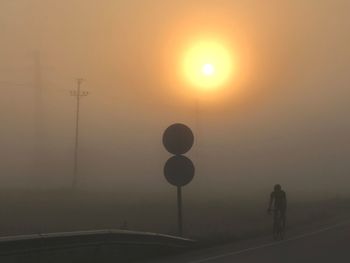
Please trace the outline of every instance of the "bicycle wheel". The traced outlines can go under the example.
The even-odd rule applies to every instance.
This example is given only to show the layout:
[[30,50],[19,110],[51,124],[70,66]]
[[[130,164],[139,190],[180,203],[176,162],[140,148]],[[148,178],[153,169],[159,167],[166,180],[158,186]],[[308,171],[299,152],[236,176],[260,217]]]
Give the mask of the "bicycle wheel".
[[279,223],[278,220],[276,220],[273,225],[273,238],[274,240],[278,240],[280,235]]
[[279,236],[280,240],[283,240],[285,236],[285,228],[283,224],[282,220],[280,220],[280,225]]
[[273,230],[273,239],[276,240],[282,240],[284,237],[284,231],[283,224],[281,216],[282,215],[278,212],[277,211],[274,217]]

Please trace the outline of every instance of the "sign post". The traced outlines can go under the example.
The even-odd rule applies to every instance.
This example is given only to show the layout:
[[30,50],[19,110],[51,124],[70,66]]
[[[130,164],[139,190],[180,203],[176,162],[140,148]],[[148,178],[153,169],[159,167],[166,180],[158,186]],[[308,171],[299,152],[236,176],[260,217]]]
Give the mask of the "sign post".
[[178,232],[179,236],[183,236],[183,222],[182,199],[182,187],[190,183],[193,178],[195,173],[195,169],[194,165],[190,159],[183,155],[183,154],[187,152],[192,148],[194,141],[194,137],[192,132],[190,128],[183,124],[173,124],[166,129],[163,135],[163,145],[173,156],[169,158],[164,167],[164,175],[167,181],[172,185],[177,187],[178,225]]
[[177,186],[177,196],[178,214],[178,232],[179,236],[182,236],[183,232],[183,225],[182,208],[182,190],[181,186]]

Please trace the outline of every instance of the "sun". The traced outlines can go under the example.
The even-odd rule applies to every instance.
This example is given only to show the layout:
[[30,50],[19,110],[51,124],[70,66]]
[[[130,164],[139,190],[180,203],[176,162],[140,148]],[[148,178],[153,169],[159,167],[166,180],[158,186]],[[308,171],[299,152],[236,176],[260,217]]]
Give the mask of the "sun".
[[231,55],[227,48],[219,42],[213,41],[201,41],[196,43],[185,53],[183,63],[183,72],[186,80],[193,86],[204,89],[213,89],[224,85],[229,79],[232,73],[232,60]]
[[213,65],[211,64],[204,64],[202,68],[202,71],[204,75],[209,76],[213,75],[215,73],[215,69]]

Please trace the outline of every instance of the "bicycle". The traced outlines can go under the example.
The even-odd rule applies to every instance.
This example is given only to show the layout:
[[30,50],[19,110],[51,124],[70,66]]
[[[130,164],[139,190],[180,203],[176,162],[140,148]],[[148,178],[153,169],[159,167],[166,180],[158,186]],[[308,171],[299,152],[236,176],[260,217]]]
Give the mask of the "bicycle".
[[283,221],[282,214],[281,216],[281,211],[277,209],[273,209],[273,210],[269,210],[269,214],[273,214],[270,212],[273,211],[274,216],[273,227],[273,239],[276,240],[283,240],[285,235],[285,227]]

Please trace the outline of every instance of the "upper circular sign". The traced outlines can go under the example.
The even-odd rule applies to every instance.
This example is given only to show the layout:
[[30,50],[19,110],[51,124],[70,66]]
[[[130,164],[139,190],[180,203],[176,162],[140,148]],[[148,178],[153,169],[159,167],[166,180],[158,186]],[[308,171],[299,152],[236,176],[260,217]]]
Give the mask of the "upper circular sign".
[[177,155],[170,158],[166,163],[164,167],[164,175],[169,183],[175,186],[181,187],[186,185],[191,182],[193,178],[195,173],[195,169],[193,164],[191,160],[186,157],[181,155]]
[[194,136],[190,128],[183,124],[177,123],[168,127],[165,131],[163,135],[163,144],[167,151],[175,155],[180,155],[185,153],[189,151],[193,145],[194,141]]

